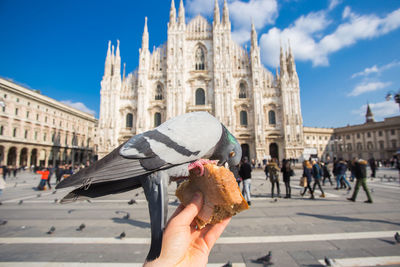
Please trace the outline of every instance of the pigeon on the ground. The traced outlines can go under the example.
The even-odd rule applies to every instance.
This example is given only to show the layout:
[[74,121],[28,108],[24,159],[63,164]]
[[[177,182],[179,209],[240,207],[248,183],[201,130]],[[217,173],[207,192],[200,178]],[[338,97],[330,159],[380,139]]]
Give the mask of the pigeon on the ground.
[[92,203],[92,202],[90,199],[86,199],[86,200],[88,203]]
[[394,237],[397,243],[400,243],[400,235],[397,231],[395,235],[394,236]]
[[80,231],[81,231],[86,227],[84,223],[83,223],[75,230]]
[[236,139],[221,122],[207,112],[192,112],[170,119],[154,129],[134,136],[97,162],[62,181],[57,185],[57,189],[72,186],[78,187],[62,199],[61,203],[71,202],[78,199],[99,197],[105,195],[119,193],[143,187],[149,208],[151,229],[151,243],[147,261],[151,261],[159,256],[161,250],[162,234],[166,224],[168,209],[168,193],[167,189],[169,178],[188,177],[190,168],[198,167],[201,171],[203,163],[197,161],[203,159],[217,160],[219,166],[226,163],[230,166],[235,166],[239,164],[242,153],[240,145]]
[[223,267],[232,267],[232,264],[229,260],[227,263],[222,266]]
[[264,266],[268,265],[272,265],[273,263],[271,261],[272,257],[272,253],[270,250],[266,255],[256,259],[257,260],[252,260],[252,262],[256,263],[260,263],[264,264]]
[[128,203],[129,205],[136,204],[137,203],[135,199],[131,199]]
[[18,204],[20,205],[23,204],[23,200],[20,200]]
[[130,218],[130,214],[128,212],[123,218],[123,219],[127,219],[126,220]]
[[52,226],[47,233],[48,234],[53,234],[56,229],[54,226]]
[[137,193],[136,192],[135,197],[139,196],[139,193]]
[[40,193],[38,194],[37,195],[38,198],[42,196],[41,195]]
[[54,198],[54,203],[57,203],[58,201],[57,197],[55,200]]
[[3,220],[5,221],[0,222],[0,225],[4,225],[7,224],[7,220]]
[[75,211],[75,209],[71,209],[69,210],[68,211],[69,215],[70,214],[74,211]]
[[334,264],[332,260],[333,259],[331,259],[327,257],[324,258],[324,259],[326,266],[334,266]]
[[57,190],[55,190],[51,193],[53,194],[56,194]]
[[124,232],[122,232],[119,236],[119,237],[117,238],[122,239],[126,237],[126,233]]

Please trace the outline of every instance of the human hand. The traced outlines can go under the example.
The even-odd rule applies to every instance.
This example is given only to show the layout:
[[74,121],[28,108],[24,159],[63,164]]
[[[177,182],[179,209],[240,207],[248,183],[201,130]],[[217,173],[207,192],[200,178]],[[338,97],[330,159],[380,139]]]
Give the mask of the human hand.
[[203,204],[203,197],[201,193],[196,193],[191,202],[185,207],[182,203],[177,209],[171,217],[164,232],[160,257],[151,262],[146,262],[144,266],[148,267],[159,266],[167,267],[172,266],[206,266],[209,254],[213,246],[228,224],[231,218],[228,218],[217,224],[213,225],[208,225],[201,229],[197,229],[194,219],[200,211]]

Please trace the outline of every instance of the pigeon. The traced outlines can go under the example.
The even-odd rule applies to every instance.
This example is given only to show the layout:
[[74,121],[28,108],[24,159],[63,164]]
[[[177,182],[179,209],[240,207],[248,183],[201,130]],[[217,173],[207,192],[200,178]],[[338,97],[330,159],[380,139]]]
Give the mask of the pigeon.
[[119,236],[118,238],[121,239],[125,238],[126,236],[125,232],[122,232]]
[[38,194],[37,195],[38,198],[42,196],[41,195],[40,193]]
[[271,261],[272,257],[272,253],[270,250],[267,255],[261,257],[256,259],[257,260],[252,260],[253,263],[260,263],[264,264],[264,266],[268,265],[272,265],[273,263]]
[[188,177],[190,168],[203,168],[201,159],[216,160],[218,165],[223,166],[226,162],[230,166],[235,166],[239,164],[242,154],[241,146],[237,140],[226,128],[221,122],[207,112],[193,112],[174,117],[155,128],[146,132],[134,136],[97,162],[62,181],[57,185],[56,189],[73,186],[77,187],[62,199],[60,203],[66,203],[81,199],[91,198],[128,191],[142,187],[148,203],[151,229],[151,241],[150,250],[146,258],[147,262],[153,260],[159,256],[161,250],[163,229],[165,228],[168,215],[168,192],[167,187],[170,178]]
[[3,220],[5,221],[0,222],[0,225],[4,225],[7,224],[7,220]]
[[135,197],[138,197],[139,195],[139,193],[137,193],[136,192]]
[[327,257],[324,258],[324,259],[326,266],[334,266],[334,264],[332,260],[333,259],[331,259]]
[[51,193],[53,194],[56,194],[57,190],[55,190]]
[[397,231],[395,235],[394,236],[394,237],[397,243],[400,243],[400,235]]
[[135,199],[131,199],[128,203],[129,205],[136,204],[137,203]]
[[229,260],[227,263],[222,266],[223,267],[232,267],[232,264]]
[[86,199],[86,200],[88,203],[92,203],[92,202],[90,199]]
[[54,203],[57,203],[58,201],[57,197],[55,200],[54,198]]
[[81,231],[86,227],[85,224],[82,223],[76,230],[79,231]]
[[71,209],[69,210],[68,211],[69,215],[70,214],[74,211],[75,211],[75,209]]
[[125,219],[129,219],[130,218],[130,214],[128,213],[122,218]]
[[20,200],[18,204],[20,205],[23,204],[23,200]]
[[48,234],[53,234],[56,229],[54,226],[52,226],[47,233]]

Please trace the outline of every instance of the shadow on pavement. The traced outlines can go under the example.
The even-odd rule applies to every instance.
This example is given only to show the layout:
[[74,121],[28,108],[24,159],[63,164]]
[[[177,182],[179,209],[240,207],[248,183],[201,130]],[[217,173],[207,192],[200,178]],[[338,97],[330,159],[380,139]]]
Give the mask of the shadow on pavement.
[[303,216],[307,216],[314,217],[327,220],[341,221],[350,222],[373,222],[390,224],[399,226],[400,224],[400,223],[396,223],[384,220],[369,219],[365,219],[355,218],[344,216],[337,216],[327,215],[317,214],[301,213],[297,213],[297,215]]
[[139,221],[130,219],[126,219],[114,217],[112,219],[114,223],[123,224],[127,224],[138,227],[143,228],[150,228],[150,224],[146,222]]

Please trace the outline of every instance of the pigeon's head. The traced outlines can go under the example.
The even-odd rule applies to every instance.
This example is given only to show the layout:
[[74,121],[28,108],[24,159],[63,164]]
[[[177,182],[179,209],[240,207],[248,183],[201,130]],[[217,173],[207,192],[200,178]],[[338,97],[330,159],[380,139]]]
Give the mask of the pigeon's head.
[[242,156],[242,150],[240,145],[236,138],[223,126],[223,133],[211,159],[215,159],[219,160],[218,165],[223,165],[227,162],[229,166],[235,166],[239,164]]

